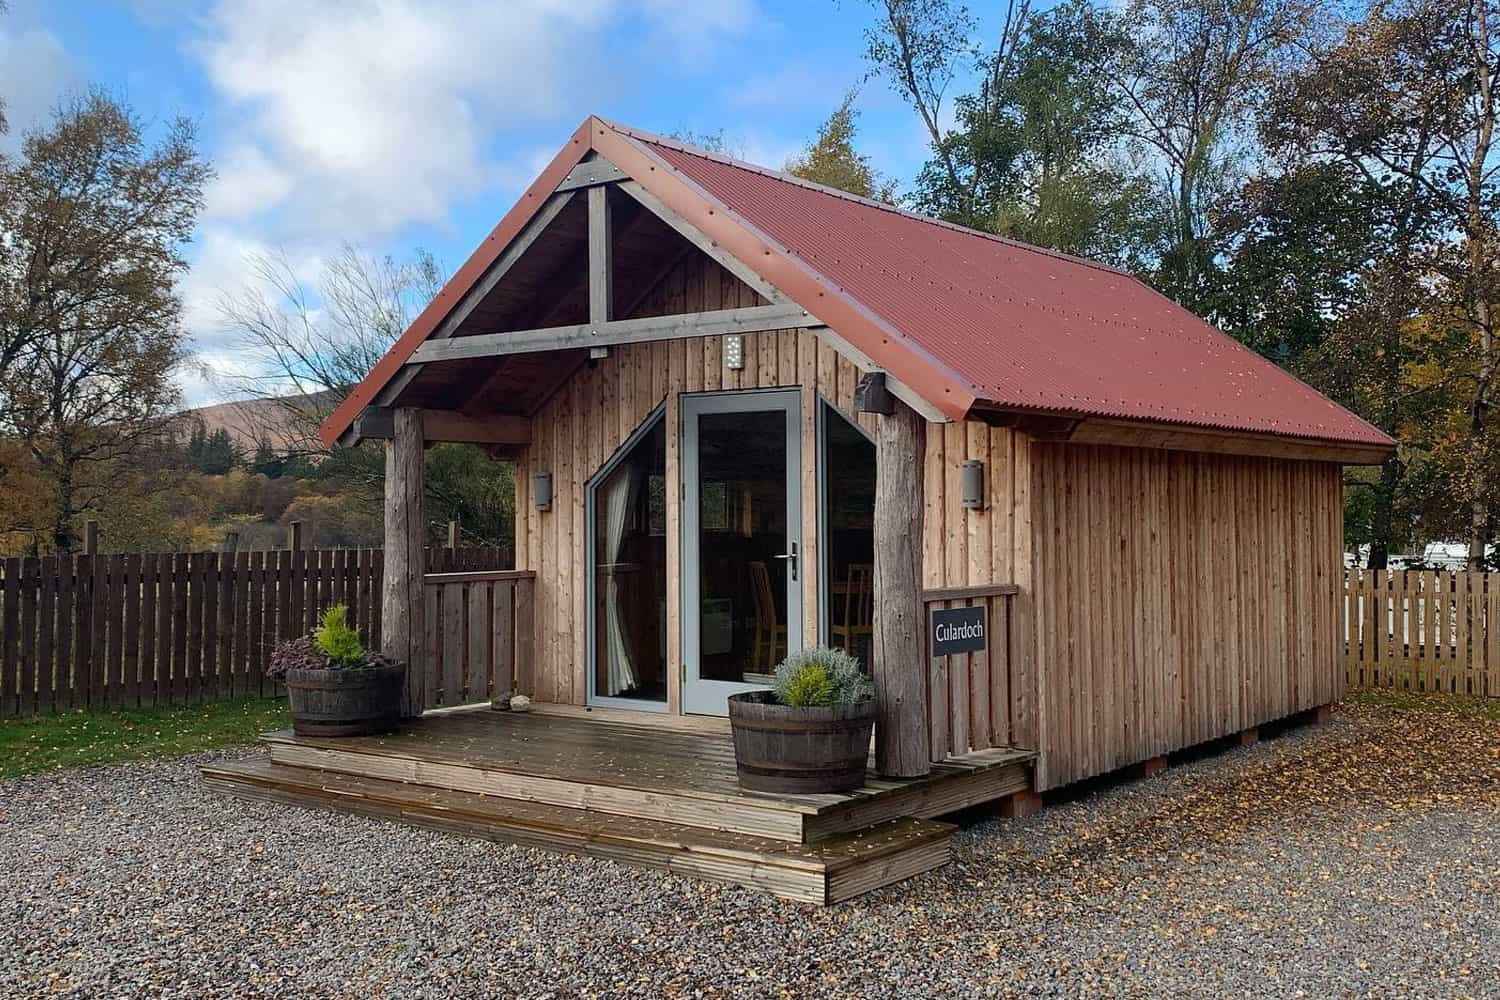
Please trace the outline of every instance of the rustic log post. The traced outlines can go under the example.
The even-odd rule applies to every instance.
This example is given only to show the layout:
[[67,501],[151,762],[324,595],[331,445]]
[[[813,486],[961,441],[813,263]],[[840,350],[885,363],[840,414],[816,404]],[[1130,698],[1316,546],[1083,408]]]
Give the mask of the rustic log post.
[[925,632],[921,599],[923,512],[923,473],[926,421],[905,404],[896,400],[892,413],[877,416],[877,477],[874,510],[874,597],[872,669],[879,707],[876,741],[876,769],[886,777],[917,777],[929,773],[931,764],[924,654]]
[[423,647],[425,631],[423,593],[425,566],[423,506],[424,444],[420,413],[400,407],[394,411],[394,434],[385,444],[384,517],[384,563],[382,587],[382,653],[407,664],[406,686],[402,709],[403,718],[419,716],[426,707],[426,665]]
[[303,528],[303,523],[299,521],[294,521],[289,523],[289,531],[288,546],[291,551],[301,551],[304,543]]
[[459,522],[456,520],[449,520],[447,527],[447,547],[450,551],[455,550],[459,547],[460,535]]
[[97,521],[92,519],[85,522],[83,537],[83,554],[91,556],[98,554],[99,525]]

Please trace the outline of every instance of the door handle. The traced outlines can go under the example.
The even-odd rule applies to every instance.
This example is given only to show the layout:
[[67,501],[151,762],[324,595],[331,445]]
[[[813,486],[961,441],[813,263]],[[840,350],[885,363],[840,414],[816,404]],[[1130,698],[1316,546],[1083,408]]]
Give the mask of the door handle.
[[774,556],[775,559],[789,561],[790,572],[792,581],[798,580],[798,547],[796,542],[792,542],[790,547],[791,551],[788,553]]

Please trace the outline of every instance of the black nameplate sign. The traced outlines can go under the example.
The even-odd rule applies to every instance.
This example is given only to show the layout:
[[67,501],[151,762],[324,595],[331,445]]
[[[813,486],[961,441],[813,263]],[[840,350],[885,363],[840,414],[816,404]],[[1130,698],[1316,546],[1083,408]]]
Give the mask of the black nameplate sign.
[[986,648],[986,608],[981,606],[935,610],[931,612],[930,629],[931,652],[934,657],[977,651]]

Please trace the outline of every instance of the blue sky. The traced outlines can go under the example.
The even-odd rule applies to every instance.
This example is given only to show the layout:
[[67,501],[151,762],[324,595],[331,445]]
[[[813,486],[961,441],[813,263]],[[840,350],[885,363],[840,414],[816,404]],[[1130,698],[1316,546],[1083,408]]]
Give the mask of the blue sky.
[[[151,121],[185,113],[200,122],[203,150],[218,169],[183,286],[188,330],[207,365],[232,369],[236,358],[217,318],[216,299],[243,287],[245,257],[268,249],[285,253],[303,276],[315,277],[319,261],[345,241],[402,256],[418,245],[434,252],[447,270],[455,269],[583,118],[591,112],[654,131],[718,131],[747,159],[778,167],[806,141],[848,88],[865,80],[864,33],[873,12],[864,0],[108,0],[10,0],[11,13],[0,16],[0,89],[9,103],[13,130],[6,147],[69,91],[102,83]],[[883,172],[909,182],[925,155],[920,123],[881,79],[861,87],[861,144]],[[212,384],[191,373],[182,380],[190,403],[206,402],[216,395]]]

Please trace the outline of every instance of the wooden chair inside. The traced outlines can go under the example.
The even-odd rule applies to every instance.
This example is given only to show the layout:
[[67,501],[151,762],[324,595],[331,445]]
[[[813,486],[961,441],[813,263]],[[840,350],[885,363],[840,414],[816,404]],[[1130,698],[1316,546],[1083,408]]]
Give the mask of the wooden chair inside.
[[775,669],[779,650],[785,645],[787,637],[787,626],[779,621],[767,566],[764,562],[753,561],[748,564],[751,577],[755,627],[754,645],[752,651],[752,665],[755,670],[768,673]]
[[873,568],[871,564],[855,563],[849,565],[847,578],[835,589],[842,590],[843,604],[843,619],[830,625],[835,645],[852,655],[858,655],[857,650],[873,639]]

